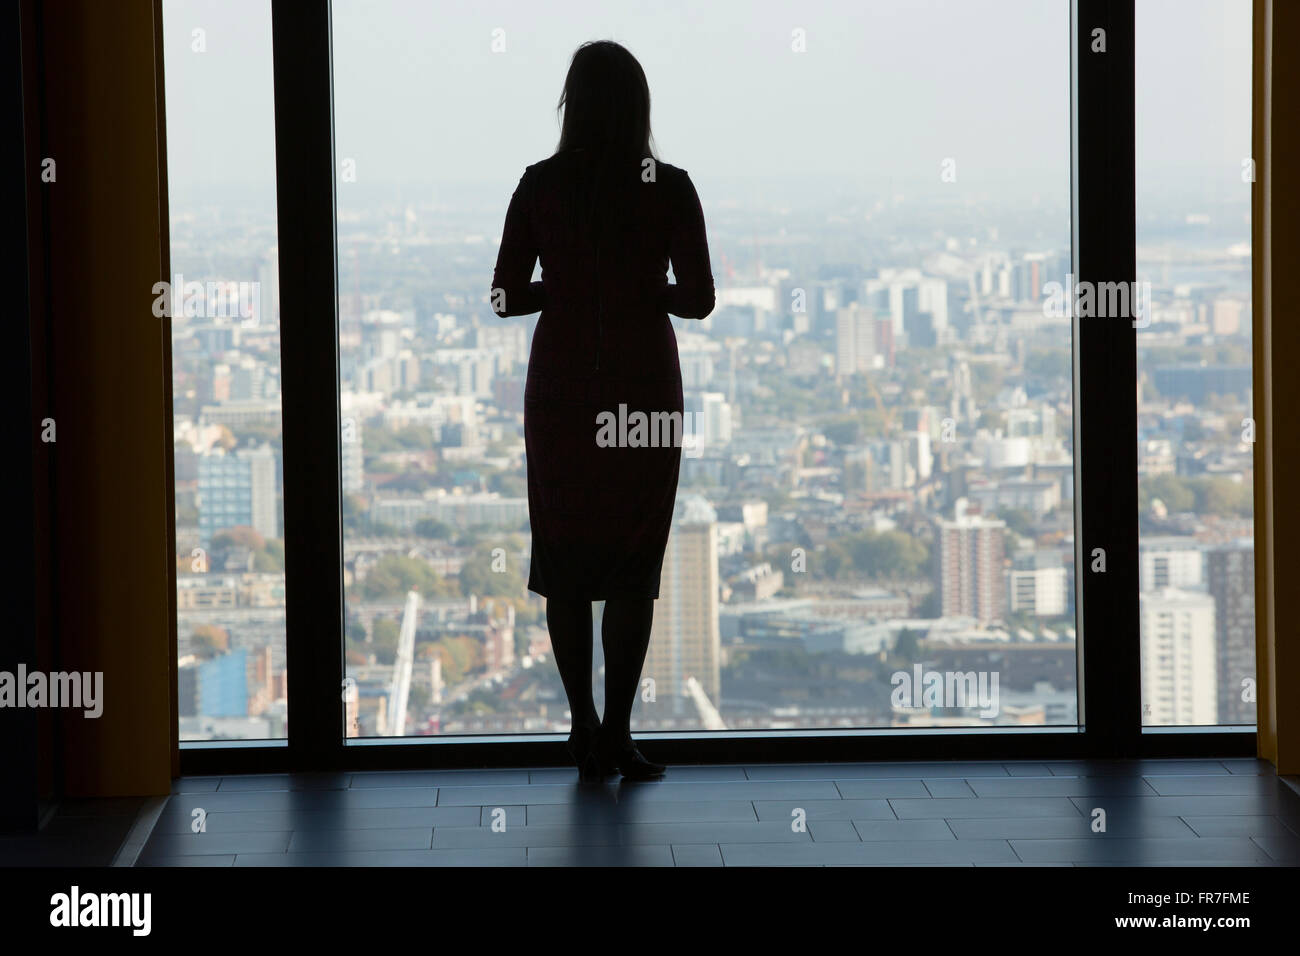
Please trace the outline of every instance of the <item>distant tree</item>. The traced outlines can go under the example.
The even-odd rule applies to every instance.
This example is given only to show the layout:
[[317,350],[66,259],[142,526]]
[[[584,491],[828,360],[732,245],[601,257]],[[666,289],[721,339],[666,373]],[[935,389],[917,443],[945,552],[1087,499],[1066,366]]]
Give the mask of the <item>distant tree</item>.
[[396,621],[386,618],[379,618],[374,621],[372,629],[372,639],[371,646],[377,662],[381,664],[392,665],[395,661],[400,629]]
[[1022,611],[1010,612],[1005,615],[1005,622],[1008,628],[1014,631],[1020,629],[1027,630],[1033,632],[1037,629],[1038,623],[1033,616],[1025,611],[1021,610]]
[[883,438],[887,431],[885,418],[880,411],[873,407],[863,410],[860,415],[861,423],[860,438]]
[[926,544],[911,535],[892,530],[880,532],[869,531],[846,537],[842,544],[850,556],[853,570],[867,578],[885,580],[912,579],[922,575],[929,562],[929,549]]
[[363,453],[368,456],[398,451],[403,447],[391,430],[385,428],[368,426],[363,431],[362,435]]
[[211,544],[214,551],[225,551],[235,547],[247,548],[252,551],[261,551],[265,546],[266,540],[258,531],[251,527],[243,526],[238,526],[220,532],[213,536]]
[[1222,478],[1199,480],[1194,487],[1196,498],[1196,510],[1198,514],[1226,517],[1249,517],[1253,512],[1253,490],[1252,486]]
[[420,493],[436,484],[436,478],[417,466],[407,468],[397,477],[384,483],[385,491],[415,493]]
[[413,529],[416,535],[425,538],[440,540],[447,540],[453,535],[454,530],[450,525],[432,518],[424,518],[416,522]]
[[209,625],[199,625],[192,630],[192,646],[195,656],[207,660],[229,651],[229,634],[225,629]]
[[1013,532],[1024,537],[1033,537],[1036,521],[1036,517],[1033,512],[1027,509],[1011,508],[997,509],[997,517],[1004,521]]
[[925,618],[937,618],[941,616],[942,608],[940,597],[937,590],[929,592],[926,596],[919,604],[917,610],[918,616]]
[[826,546],[814,550],[808,555],[807,570],[812,578],[835,580],[841,578],[852,565],[852,559],[844,545],[839,542],[830,542]]
[[[526,586],[515,554],[520,545],[519,539],[512,537],[504,541],[488,541],[479,543],[463,564],[460,574],[460,587],[462,595],[497,596],[514,597],[520,595]],[[493,551],[497,548],[504,548],[506,554],[494,557]]]
[[426,563],[418,559],[391,554],[380,558],[361,583],[361,592],[366,599],[393,598],[400,597],[413,588],[426,597],[437,596],[446,596],[452,592],[448,582]]
[[505,497],[525,497],[527,493],[527,482],[523,476],[509,473],[501,473],[492,477],[490,488]]
[[977,402],[985,403],[991,401],[1002,388],[1004,375],[1003,371],[999,366],[985,362],[971,364],[971,378],[973,395]]
[[271,573],[284,571],[283,548],[281,545],[277,555],[268,548],[253,552],[253,569],[258,572]]
[[1187,480],[1171,474],[1146,477],[1138,483],[1139,511],[1149,511],[1151,499],[1160,499],[1171,513],[1193,511],[1196,506],[1196,496]]
[[432,430],[426,426],[410,425],[395,432],[394,437],[400,446],[408,450],[420,450],[432,448],[434,443]]
[[822,431],[825,437],[837,445],[852,445],[858,441],[862,423],[856,418],[848,418],[826,423],[822,427]]
[[895,656],[905,662],[915,662],[919,656],[919,636],[909,628],[905,627],[900,632],[893,650]]
[[465,676],[482,663],[482,646],[474,639],[461,635],[441,638],[431,644],[431,648],[425,650],[425,655],[429,657],[435,656],[440,657],[444,681],[449,684],[460,682]]
[[780,486],[771,486],[761,492],[765,502],[768,506],[770,512],[778,511],[788,507],[791,500],[788,490]]

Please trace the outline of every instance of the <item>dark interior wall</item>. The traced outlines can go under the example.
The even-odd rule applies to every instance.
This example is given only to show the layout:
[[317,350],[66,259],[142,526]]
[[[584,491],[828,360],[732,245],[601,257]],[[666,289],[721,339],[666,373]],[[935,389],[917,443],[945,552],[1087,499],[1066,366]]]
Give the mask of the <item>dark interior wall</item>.
[[[6,348],[0,351],[0,380],[10,392],[9,413],[0,420],[4,447],[10,451],[11,493],[18,504],[10,510],[8,522],[10,549],[15,558],[8,576],[10,582],[8,634],[0,642],[0,670],[14,675],[20,663],[36,660],[36,541],[33,510],[23,505],[35,499],[35,467],[36,420],[32,413],[32,337],[28,321],[14,321]],[[37,729],[34,711],[0,709],[0,796],[0,830],[32,830],[37,824],[38,787],[36,773]],[[4,180],[12,185],[25,182],[25,134],[23,101],[21,19],[17,5],[8,6],[0,23],[0,62],[3,66],[3,173]],[[29,315],[27,228],[26,189],[5,189],[3,221],[9,253],[4,257],[5,277],[11,303],[20,316]]]
[[1293,599],[1295,583],[1300,577],[1300,502],[1289,486],[1300,469],[1300,434],[1292,423],[1300,403],[1300,377],[1290,373],[1300,356],[1300,314],[1294,286],[1294,264],[1300,260],[1300,185],[1295,174],[1300,137],[1294,118],[1300,110],[1300,65],[1294,56],[1292,40],[1300,36],[1300,5],[1288,0],[1255,0],[1252,146],[1257,170],[1252,196],[1254,417],[1257,425],[1255,511],[1257,698],[1259,755],[1274,762],[1279,773],[1300,774],[1300,697],[1295,690],[1300,677],[1300,605]]
[[174,570],[169,539],[170,331],[167,320],[153,316],[154,284],[169,275],[163,141],[159,4],[153,0],[21,0],[26,187],[32,329],[31,439],[35,529],[34,654],[41,670],[102,674],[102,715],[93,719],[76,707],[42,711],[39,750],[42,789],[59,797],[168,793],[173,759]]

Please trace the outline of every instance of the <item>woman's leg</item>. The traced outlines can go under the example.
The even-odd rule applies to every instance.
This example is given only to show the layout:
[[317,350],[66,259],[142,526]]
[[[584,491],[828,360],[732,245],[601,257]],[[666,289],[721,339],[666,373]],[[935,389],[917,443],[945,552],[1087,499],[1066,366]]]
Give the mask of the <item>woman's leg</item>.
[[602,625],[602,643],[605,659],[605,709],[602,732],[611,742],[623,742],[630,735],[630,719],[650,638],[654,604],[651,598],[610,598],[605,604]]
[[549,597],[546,604],[546,615],[551,645],[570,706],[573,728],[586,727],[594,729],[600,724],[592,694],[593,641],[591,601],[579,598]]

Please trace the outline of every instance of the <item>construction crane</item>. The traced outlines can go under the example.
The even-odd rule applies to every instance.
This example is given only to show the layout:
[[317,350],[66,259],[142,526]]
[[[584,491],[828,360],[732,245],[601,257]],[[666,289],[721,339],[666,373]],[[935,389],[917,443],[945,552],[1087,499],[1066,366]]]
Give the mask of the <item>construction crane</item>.
[[404,736],[414,653],[414,642],[418,613],[421,601],[419,593],[413,589],[407,594],[399,636],[391,687],[389,693],[387,714],[388,736]]
[[692,699],[700,716],[704,729],[709,730],[726,730],[727,727],[719,712],[709,699],[703,687],[695,677],[691,676],[686,678],[683,684],[687,693]]
[[884,435],[889,436],[894,432],[893,411],[886,406],[877,387],[869,373],[865,378],[868,390],[882,419]]

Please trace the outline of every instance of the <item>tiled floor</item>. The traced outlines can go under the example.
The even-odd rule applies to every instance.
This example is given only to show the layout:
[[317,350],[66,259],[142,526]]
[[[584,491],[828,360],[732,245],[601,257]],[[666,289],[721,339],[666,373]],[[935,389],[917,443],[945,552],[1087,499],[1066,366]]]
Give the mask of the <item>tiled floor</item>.
[[[691,866],[754,865],[1017,866],[1206,865],[1271,866],[1300,864],[1300,795],[1262,760],[1219,760],[899,763],[673,767],[661,782],[580,788],[572,769],[386,772],[181,778],[136,861],[141,866],[349,865],[452,866],[597,865]],[[0,836],[0,865],[107,865],[113,861],[143,801],[66,802],[40,835]],[[1092,831],[1097,809],[1105,812],[1105,832]]]
[[[428,771],[181,779],[139,857],[138,865],[281,866],[341,865],[456,866],[590,865],[698,866],[747,865],[1053,865],[1294,865],[1300,862],[1300,797],[1261,760],[1118,762],[821,764],[673,767],[661,782],[579,788],[574,770]],[[1097,809],[1105,812],[1105,832],[1092,831]]]

